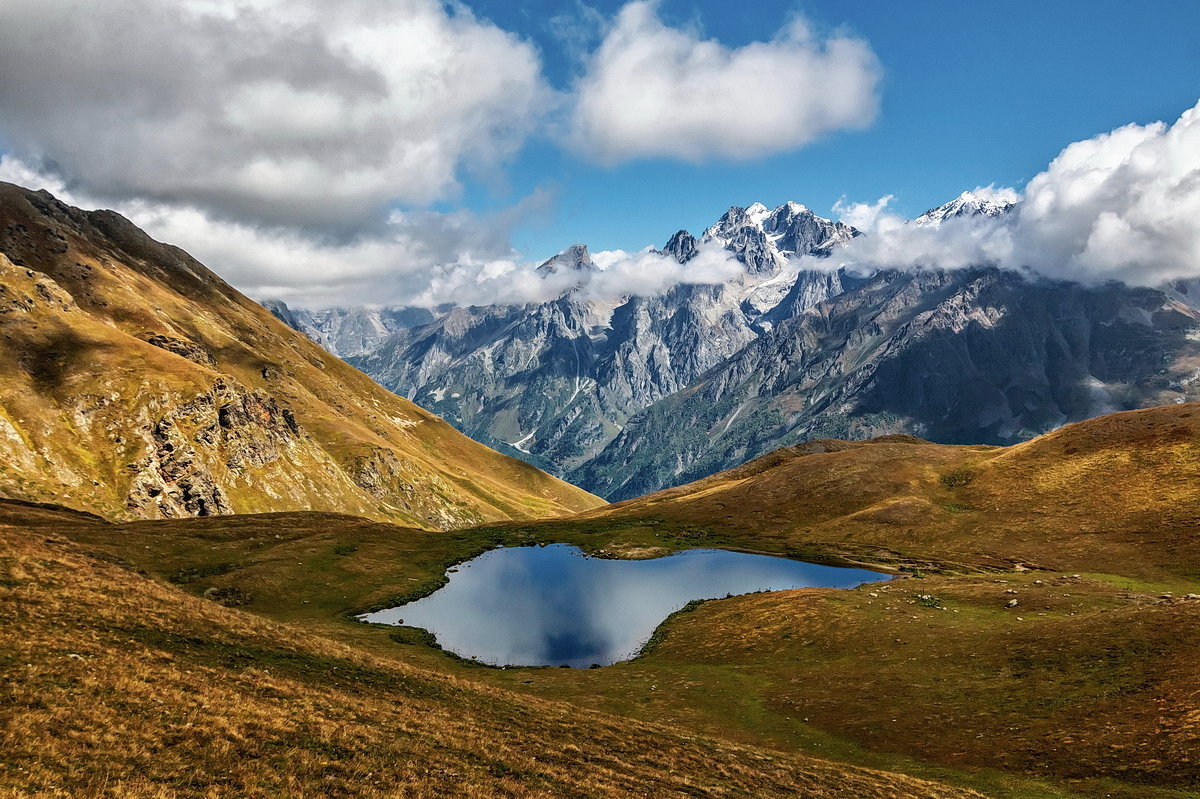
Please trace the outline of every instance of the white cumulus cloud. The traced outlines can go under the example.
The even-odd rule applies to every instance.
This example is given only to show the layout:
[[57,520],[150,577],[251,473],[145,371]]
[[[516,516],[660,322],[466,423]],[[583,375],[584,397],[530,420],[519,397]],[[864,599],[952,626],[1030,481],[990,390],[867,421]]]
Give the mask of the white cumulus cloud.
[[72,185],[108,202],[134,198],[189,205],[226,218],[338,231],[360,230],[385,218],[392,203],[421,204],[454,195],[463,169],[491,170],[522,143],[549,98],[535,47],[455,6],[452,14],[438,0],[106,0],[4,0],[0,8],[0,146],[18,158],[68,178]]
[[1131,124],[1068,146],[1039,174],[1029,181],[1020,196],[1014,190],[990,187],[972,192],[981,198],[1020,202],[1007,216],[950,218],[940,226],[913,225],[885,210],[890,196],[872,204],[839,204],[834,210],[860,223],[868,235],[852,240],[825,267],[842,265],[864,271],[881,268],[960,268],[985,265],[1032,271],[1046,277],[1092,283],[1118,280],[1130,285],[1157,286],[1171,280],[1200,277],[1200,106],[1199,102],[1173,123]]
[[658,18],[656,1],[637,0],[623,7],[595,54],[577,88],[573,127],[574,142],[581,152],[598,161],[613,163],[641,157],[661,156],[697,161],[713,158],[750,159],[796,148],[832,131],[866,126],[875,118],[880,68],[867,42],[843,34],[821,39],[797,16],[774,39],[731,48],[688,31],[668,27]]

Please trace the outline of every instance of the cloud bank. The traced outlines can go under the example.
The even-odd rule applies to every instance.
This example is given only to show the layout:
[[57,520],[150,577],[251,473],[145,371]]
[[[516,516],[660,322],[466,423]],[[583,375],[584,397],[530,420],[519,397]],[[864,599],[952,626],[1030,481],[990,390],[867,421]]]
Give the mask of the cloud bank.
[[4,148],[26,163],[47,165],[81,191],[109,202],[135,198],[191,206],[216,216],[346,233],[383,220],[393,202],[421,204],[454,195],[462,168],[488,169],[513,153],[536,123],[538,111],[549,99],[535,47],[457,7],[450,14],[438,0],[182,0],[103,0],[7,0],[0,5],[0,103]]
[[439,267],[430,281],[428,290],[417,298],[418,305],[434,306],[440,298],[453,297],[462,305],[479,304],[544,302],[574,291],[577,297],[587,300],[609,301],[628,296],[654,296],[680,284],[715,284],[728,281],[743,273],[745,267],[719,245],[705,243],[699,248],[697,254],[685,264],[680,264],[674,257],[649,249],[633,253],[617,250],[591,253],[597,271],[587,272],[560,271],[544,276],[535,271],[536,264],[514,260],[498,260],[465,268],[458,264]]
[[579,86],[573,124],[576,147],[589,157],[607,163],[657,156],[699,161],[713,158],[750,159],[799,147],[827,133],[840,129],[864,127],[875,118],[880,66],[866,41],[839,35],[821,40],[799,16],[793,19],[775,39],[732,49],[714,40],[702,40],[693,32],[666,27],[657,16],[657,2],[638,0],[624,6],[593,57]]
[[[463,176],[493,177],[537,130],[553,137],[558,118],[574,119],[570,134],[599,160],[640,155],[750,157],[796,147],[829,130],[864,123],[874,113],[877,66],[865,42],[842,37],[819,41],[797,18],[777,39],[734,50],[661,25],[651,3],[631,2],[609,27],[596,11],[580,2],[546,23],[576,58],[577,92],[565,95],[549,88],[536,46],[473,15],[462,3],[432,0],[127,0],[8,0],[0,4],[0,179],[51,191],[77,206],[114,208],[161,240],[180,245],[253,297],[273,296],[304,305],[545,299],[551,289],[511,247],[511,230],[548,207],[553,194],[542,190],[499,213],[431,212],[430,203],[458,201]],[[681,268],[645,253],[620,253],[586,290],[601,296],[626,285],[631,293],[663,289],[678,281],[728,273],[722,261]],[[614,106],[648,102],[668,112],[632,128],[629,114],[609,115]],[[762,102],[747,102],[748,85]]]
[[[891,197],[874,204],[840,204],[834,209],[869,233],[841,249],[827,266],[844,266],[864,271],[882,268],[960,268],[983,265],[1031,271],[1046,277],[1092,283],[1115,281],[1142,286],[1156,286],[1172,280],[1200,277],[1200,106],[1199,102],[1173,123],[1131,124],[1066,147],[1045,170],[1028,182],[1015,209],[1005,216],[951,218],[938,227],[909,224],[884,210]],[[1017,194],[1011,189],[977,189],[975,193],[1010,200]]]

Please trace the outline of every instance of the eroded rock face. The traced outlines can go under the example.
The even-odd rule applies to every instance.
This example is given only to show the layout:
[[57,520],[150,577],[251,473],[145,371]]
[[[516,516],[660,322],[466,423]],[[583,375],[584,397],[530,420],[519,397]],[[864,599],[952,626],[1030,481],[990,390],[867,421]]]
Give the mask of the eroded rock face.
[[189,340],[162,334],[148,334],[145,340],[150,344],[178,355],[200,365],[215,369],[217,364],[212,354],[204,347]]
[[128,466],[134,474],[125,507],[142,515],[160,515],[167,518],[223,514],[235,512],[216,472],[227,472],[235,476],[277,461],[302,435],[290,410],[280,408],[276,400],[263,392],[250,390],[229,378],[218,378],[211,390],[178,405],[169,405],[159,418],[142,426],[140,433],[147,445],[143,456]]

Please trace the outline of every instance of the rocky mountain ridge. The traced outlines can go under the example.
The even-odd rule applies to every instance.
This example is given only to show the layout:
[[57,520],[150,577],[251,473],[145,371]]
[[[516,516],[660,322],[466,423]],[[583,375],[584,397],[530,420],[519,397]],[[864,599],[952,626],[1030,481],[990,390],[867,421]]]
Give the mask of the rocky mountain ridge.
[[[1195,399],[1200,351],[1199,288],[1184,283],[1152,289],[1058,283],[985,268],[944,272],[885,270],[869,276],[817,268],[797,255],[823,257],[861,233],[820,217],[796,202],[769,209],[759,203],[730,209],[698,238],[681,229],[659,251],[687,265],[705,243],[720,245],[743,265],[744,273],[721,285],[677,285],[657,296],[623,298],[607,305],[568,294],[542,305],[458,309],[429,325],[399,331],[373,352],[351,360],[386,386],[439,413],[468,434],[533,462],[610,499],[623,499],[701,477],[813,435],[855,438],[903,432],[947,443],[1013,443],[1099,413]],[[950,220],[1003,217],[1017,207],[1004,193],[977,189],[924,213],[910,223],[937,227]],[[580,263],[587,250],[580,244],[547,264]]]
[[372,351],[395,332],[431,322],[436,318],[435,312],[425,308],[411,307],[360,308],[342,307],[314,310],[289,307],[283,300],[265,300],[261,303],[275,316],[290,327],[303,333],[332,354],[342,358],[359,355]]
[[1009,271],[978,269],[947,272],[885,272],[780,324],[682,390],[631,417],[610,446],[568,477],[615,501],[713,474],[780,447],[818,438],[862,439],[899,432],[942,443],[1013,444],[1074,421],[1115,411],[1200,399],[1200,312],[1164,291],[1029,280]]
[[[457,308],[429,324],[396,332],[373,352],[349,359],[385,386],[438,413],[472,437],[561,474],[582,464],[615,437],[630,414],[682,389],[776,323],[770,312],[780,306],[802,310],[843,290],[839,273],[795,268],[796,253],[820,257],[858,233],[850,227],[821,218],[799,204],[790,203],[771,211],[760,204],[731,208],[698,239],[681,230],[660,250],[686,266],[703,242],[720,246],[745,267],[739,278],[723,284],[681,283],[658,295],[598,299],[570,292],[546,303]],[[538,267],[543,276],[568,269],[583,273],[597,269],[585,245],[575,245]]]

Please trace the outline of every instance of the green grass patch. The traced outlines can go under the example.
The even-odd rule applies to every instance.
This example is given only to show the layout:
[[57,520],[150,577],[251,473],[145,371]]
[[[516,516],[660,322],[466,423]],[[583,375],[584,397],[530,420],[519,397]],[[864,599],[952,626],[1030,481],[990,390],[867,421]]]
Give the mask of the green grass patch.
[[180,568],[167,577],[168,581],[177,585],[186,585],[202,579],[224,575],[239,568],[239,564],[228,562],[205,564]]

